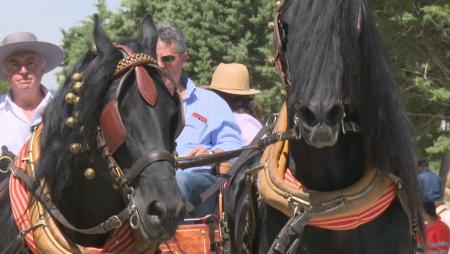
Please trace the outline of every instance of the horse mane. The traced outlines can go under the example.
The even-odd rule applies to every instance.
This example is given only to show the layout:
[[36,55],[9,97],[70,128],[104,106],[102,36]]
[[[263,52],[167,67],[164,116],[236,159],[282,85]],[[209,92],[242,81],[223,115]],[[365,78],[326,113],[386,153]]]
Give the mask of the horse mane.
[[[366,150],[369,155],[371,163],[380,170],[391,172],[401,178],[412,208],[420,203],[415,167],[415,150],[411,137],[410,123],[401,104],[385,50],[382,44],[382,40],[374,21],[366,0],[323,1],[312,0],[288,1],[282,11],[287,12],[295,6],[294,14],[282,19],[286,30],[286,36],[291,40],[283,43],[283,50],[287,52],[288,65],[295,66],[289,69],[292,84],[303,84],[291,87],[287,104],[291,106],[297,103],[299,99],[310,98],[314,92],[325,92],[332,96],[349,97],[351,109],[355,111],[363,132]],[[289,118],[292,119],[292,111]]]
[[[96,149],[96,137],[98,122],[103,106],[112,95],[109,91],[113,91],[112,87],[118,84],[113,84],[113,73],[118,62],[123,58],[122,54],[117,48],[110,52],[106,52],[97,55],[89,50],[84,55],[75,65],[66,78],[63,85],[57,95],[48,106],[43,120],[44,126],[40,143],[42,152],[36,171],[36,179],[45,179],[54,198],[61,198],[65,186],[70,185],[74,171],[80,173],[88,167],[90,158],[88,153],[84,153],[75,155],[70,152],[69,147],[72,143],[80,143],[88,144],[91,150]],[[82,73],[84,78],[84,87],[79,94],[80,100],[76,105],[68,104],[65,100],[65,95],[72,91],[73,82],[71,78],[74,73]],[[126,39],[128,40],[121,42],[134,50],[140,52],[144,51],[144,47],[136,40]],[[67,118],[75,115],[77,113],[77,121],[73,129],[64,125]],[[83,129],[82,134],[80,131],[81,127]]]

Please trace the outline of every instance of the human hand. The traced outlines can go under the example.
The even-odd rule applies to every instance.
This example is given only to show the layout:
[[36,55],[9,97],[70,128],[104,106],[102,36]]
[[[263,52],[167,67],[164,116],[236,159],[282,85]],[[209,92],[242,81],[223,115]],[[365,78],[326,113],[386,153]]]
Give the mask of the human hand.
[[187,157],[192,156],[197,156],[201,155],[208,154],[208,149],[207,149],[203,146],[200,145],[200,146],[195,147],[186,154]]

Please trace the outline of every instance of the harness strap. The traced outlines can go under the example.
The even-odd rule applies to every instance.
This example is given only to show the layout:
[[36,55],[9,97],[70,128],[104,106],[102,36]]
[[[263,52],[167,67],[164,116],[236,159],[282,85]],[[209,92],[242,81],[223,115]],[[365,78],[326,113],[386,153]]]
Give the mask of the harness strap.
[[289,220],[279,233],[270,248],[268,254],[276,254],[295,253],[299,245],[305,227],[311,218],[311,214],[309,210],[305,210],[297,215],[289,219]]
[[126,182],[130,185],[134,180],[145,168],[158,161],[167,161],[173,165],[175,165],[175,159],[173,155],[168,152],[163,150],[159,151],[154,151],[148,154],[143,156],[137,160],[127,172],[125,176]]
[[[85,234],[104,234],[109,232],[120,227],[122,223],[130,218],[131,213],[128,207],[124,209],[118,214],[112,216],[107,220],[94,227],[86,229],[81,229],[77,228],[70,223],[66,219],[59,210],[45,193],[42,186],[38,186],[33,194],[39,202],[41,202],[54,219],[55,218],[59,222],[65,227],[71,230],[79,232]],[[33,184],[34,180],[29,176],[21,170],[14,166],[12,169],[12,174],[22,180],[22,181],[30,191],[33,189]]]

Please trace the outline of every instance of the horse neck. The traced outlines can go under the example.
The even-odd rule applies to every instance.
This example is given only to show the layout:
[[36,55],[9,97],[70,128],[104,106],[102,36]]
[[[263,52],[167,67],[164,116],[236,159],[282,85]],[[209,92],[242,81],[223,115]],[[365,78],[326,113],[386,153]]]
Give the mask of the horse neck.
[[[59,207],[62,213],[70,223],[79,228],[88,228],[96,226],[102,222],[106,221],[111,216],[121,211],[125,206],[120,190],[116,190],[112,187],[112,183],[104,161],[94,154],[100,155],[101,153],[97,151],[92,151],[93,161],[93,168],[96,172],[96,177],[92,180],[88,180],[84,175],[85,167],[79,166],[72,167],[79,172],[71,174],[71,183],[63,189],[63,193],[60,200],[55,200],[56,205]],[[107,235],[87,235],[78,233],[67,229],[62,226],[63,232],[73,241],[84,246],[89,246],[102,247],[107,238]]]
[[363,176],[365,161],[365,155],[362,136],[357,134],[348,133],[340,136],[337,143],[333,147],[318,149],[312,147],[300,140],[290,143],[289,150],[289,166],[295,173],[297,179],[307,188],[319,191],[331,191],[341,189],[350,186]]

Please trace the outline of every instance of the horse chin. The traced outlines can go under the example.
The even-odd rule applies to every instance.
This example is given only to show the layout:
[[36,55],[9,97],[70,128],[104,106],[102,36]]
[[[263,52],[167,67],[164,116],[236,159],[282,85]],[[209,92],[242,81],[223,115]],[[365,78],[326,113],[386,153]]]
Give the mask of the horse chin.
[[322,125],[320,126],[316,126],[312,128],[302,128],[302,137],[307,144],[317,149],[321,149],[334,146],[337,142],[340,130],[339,125],[331,127]]
[[175,233],[176,228],[168,227],[164,227],[160,217],[156,215],[149,215],[145,220],[141,219],[140,221],[140,225],[139,230],[141,234],[146,241],[151,243],[160,242],[166,241],[170,239]]

